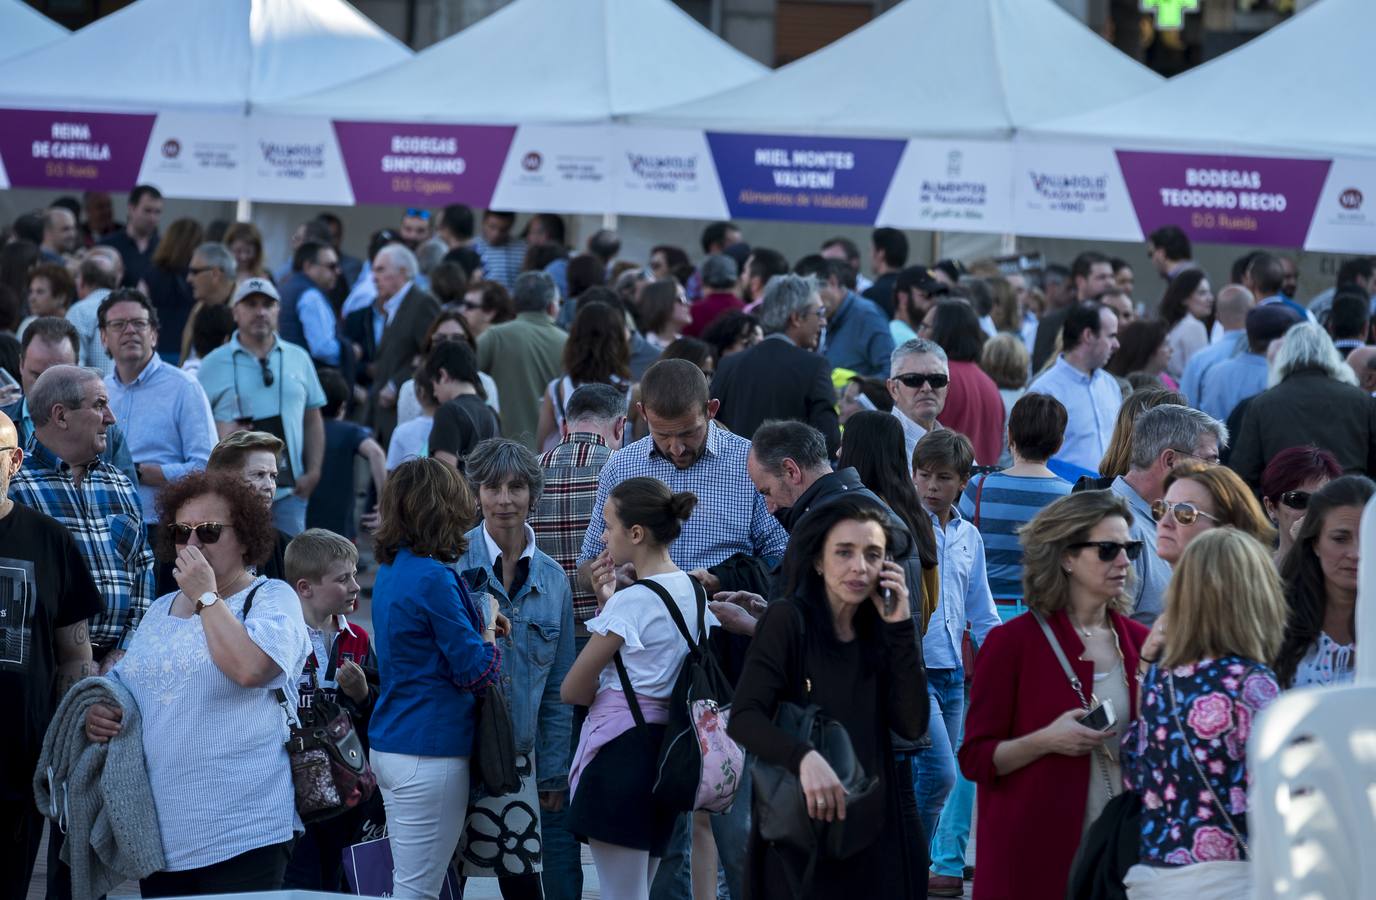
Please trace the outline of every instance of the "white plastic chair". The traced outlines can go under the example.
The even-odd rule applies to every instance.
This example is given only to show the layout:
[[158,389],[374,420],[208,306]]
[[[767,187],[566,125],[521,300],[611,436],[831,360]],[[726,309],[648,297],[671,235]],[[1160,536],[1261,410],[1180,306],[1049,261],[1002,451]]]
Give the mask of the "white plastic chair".
[[1357,643],[1367,651],[1357,653],[1357,683],[1353,686],[1298,690],[1283,695],[1255,722],[1247,750],[1252,783],[1249,799],[1249,822],[1254,900],[1365,900],[1376,897],[1376,503],[1373,499],[1362,516],[1362,552],[1357,609]]

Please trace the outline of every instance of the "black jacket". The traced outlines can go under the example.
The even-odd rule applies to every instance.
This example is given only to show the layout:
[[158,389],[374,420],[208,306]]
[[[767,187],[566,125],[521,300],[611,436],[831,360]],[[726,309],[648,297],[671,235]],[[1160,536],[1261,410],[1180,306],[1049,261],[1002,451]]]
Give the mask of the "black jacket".
[[750,439],[759,425],[768,420],[796,420],[812,425],[824,435],[829,453],[835,453],[841,442],[835,392],[831,378],[832,365],[822,355],[800,348],[781,336],[771,336],[748,350],[725,357],[719,364],[712,385],[712,396],[721,403],[716,418],[733,432]]
[[1294,371],[1279,384],[1253,397],[1243,415],[1238,433],[1232,436],[1233,451],[1228,463],[1250,486],[1258,487],[1266,463],[1277,453],[1290,447],[1313,444],[1334,454],[1345,474],[1376,474],[1376,400],[1357,387],[1337,381],[1318,368]]

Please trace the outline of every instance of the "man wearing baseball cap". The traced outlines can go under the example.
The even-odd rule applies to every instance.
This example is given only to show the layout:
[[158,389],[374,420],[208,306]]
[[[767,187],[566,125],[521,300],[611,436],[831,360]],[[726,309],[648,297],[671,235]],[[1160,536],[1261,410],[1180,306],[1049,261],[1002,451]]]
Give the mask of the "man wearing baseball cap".
[[280,339],[277,333],[280,298],[275,286],[268,279],[250,278],[240,284],[231,303],[236,329],[231,341],[210,353],[202,362],[198,377],[209,399],[220,438],[241,430],[266,431],[285,443],[273,508],[275,521],[280,530],[292,536],[304,530],[307,500],[319,482],[324,450],[324,427],[320,409],[326,400],[309,354],[303,348]]

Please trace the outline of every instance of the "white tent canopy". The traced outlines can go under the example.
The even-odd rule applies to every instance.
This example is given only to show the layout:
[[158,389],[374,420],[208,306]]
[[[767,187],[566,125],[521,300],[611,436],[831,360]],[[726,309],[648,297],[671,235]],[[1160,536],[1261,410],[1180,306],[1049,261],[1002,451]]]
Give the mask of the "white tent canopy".
[[58,43],[0,65],[0,106],[29,108],[128,111],[188,110],[243,113],[252,105],[319,89],[340,80],[341,71],[352,75],[374,71],[410,57],[410,51],[343,0],[141,0],[99,20]]
[[10,59],[54,43],[67,36],[70,32],[34,9],[22,0],[0,0],[0,32],[4,37],[0,44],[0,59]]
[[1376,4],[1368,0],[1323,0],[1233,51],[1136,96],[1092,112],[1059,118],[1032,129],[1031,134],[1052,138],[1093,139],[1172,150],[1189,149],[1301,152],[1376,156],[1376,121],[1370,113],[1370,100],[1376,92],[1376,72],[1371,59],[1371,36],[1376,33]]
[[496,124],[601,122],[733,87],[761,77],[769,70],[729,46],[667,0],[518,0],[390,70],[264,108],[264,113],[415,122],[445,121]]
[[907,0],[865,26],[818,51],[742,88],[632,118],[637,123],[742,131],[868,136],[1008,138],[1013,129],[1069,111],[1096,108],[1153,87],[1161,78],[1111,46],[1051,0]]

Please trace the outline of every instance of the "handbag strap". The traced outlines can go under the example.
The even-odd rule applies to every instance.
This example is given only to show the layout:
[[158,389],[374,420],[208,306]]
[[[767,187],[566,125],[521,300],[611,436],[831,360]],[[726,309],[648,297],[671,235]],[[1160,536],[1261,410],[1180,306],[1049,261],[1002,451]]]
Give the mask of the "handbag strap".
[[[291,705],[283,688],[274,688],[272,692],[275,699],[283,711],[289,729],[301,726],[295,711],[291,709]],[[248,593],[241,611],[242,621],[246,622],[247,617],[251,609],[254,598],[261,587],[268,582],[264,580],[253,586]],[[294,741],[289,741],[287,746],[291,751]],[[312,672],[312,682],[315,683],[314,672]]]
[[988,479],[993,473],[986,473],[981,477],[976,489],[974,504],[974,509],[972,519],[972,523],[978,530],[980,523],[980,518],[982,495],[983,491]]
[[1085,710],[1090,710],[1090,705],[1084,693],[1082,683],[1074,671],[1058,639],[1055,635],[1045,617],[1038,610],[1029,610],[1036,620],[1057,658],[1068,680]]
[[1194,751],[1194,747],[1189,736],[1189,732],[1184,729],[1179,714],[1178,705],[1172,672],[1166,669],[1166,680],[1171,703],[1171,713],[1176,726],[1186,743],[1189,757],[1198,775],[1205,785],[1217,810],[1223,817],[1234,837],[1238,842],[1244,854],[1250,857],[1250,851],[1247,844],[1215,790],[1210,779],[1203,769]]

